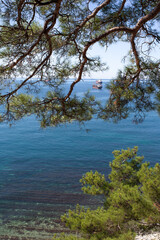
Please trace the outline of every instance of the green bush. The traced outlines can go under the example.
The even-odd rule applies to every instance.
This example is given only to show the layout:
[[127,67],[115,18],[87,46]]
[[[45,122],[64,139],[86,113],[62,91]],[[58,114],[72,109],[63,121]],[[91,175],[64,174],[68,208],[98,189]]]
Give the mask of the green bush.
[[135,236],[134,232],[142,223],[155,225],[160,222],[160,166],[158,163],[153,167],[149,167],[149,163],[142,163],[144,157],[136,155],[139,148],[135,147],[132,149],[117,151],[119,150],[113,151],[114,159],[110,164],[111,170],[107,181],[104,175],[97,172],[93,173],[92,171],[86,173],[80,181],[82,184],[83,193],[95,195],[104,195],[105,199],[103,207],[99,207],[95,210],[87,209],[78,205],[75,210],[70,210],[61,217],[62,221],[72,230],[78,231],[81,234],[82,238],[73,235],[54,237],[54,239],[61,240],[61,239],[70,240],[82,240],[86,239],[95,240],[133,240]]

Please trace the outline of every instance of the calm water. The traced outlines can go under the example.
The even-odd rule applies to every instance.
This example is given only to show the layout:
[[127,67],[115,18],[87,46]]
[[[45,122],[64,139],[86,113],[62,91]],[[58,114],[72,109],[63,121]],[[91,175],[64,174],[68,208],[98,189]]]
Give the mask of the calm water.
[[[160,141],[160,119],[155,112],[151,112],[147,116],[144,122],[139,125],[134,125],[130,118],[117,124],[110,123],[94,119],[87,123],[82,127],[75,123],[55,128],[40,129],[39,124],[33,116],[20,121],[11,128],[4,124],[0,124],[0,223],[0,239],[31,239],[35,240],[46,239],[51,239],[54,233],[61,231],[63,227],[59,223],[59,217],[67,209],[78,203],[86,205],[95,206],[98,200],[81,194],[79,180],[84,173],[89,170],[97,170],[103,173],[109,173],[108,163],[113,160],[112,153],[113,149],[124,149],[128,147],[139,146],[139,154],[145,155],[145,160],[150,161],[152,165],[156,162],[160,161],[159,157]],[[93,81],[84,81],[77,86],[75,90],[80,97],[88,88],[99,100],[104,101],[108,94],[107,89],[97,90],[92,90]]]

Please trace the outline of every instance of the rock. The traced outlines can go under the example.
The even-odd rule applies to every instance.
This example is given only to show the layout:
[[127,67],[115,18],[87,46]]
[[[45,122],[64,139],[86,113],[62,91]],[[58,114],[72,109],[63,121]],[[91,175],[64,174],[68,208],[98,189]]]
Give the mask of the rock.
[[160,240],[160,232],[155,232],[153,233],[141,235],[137,235],[135,239],[136,240]]

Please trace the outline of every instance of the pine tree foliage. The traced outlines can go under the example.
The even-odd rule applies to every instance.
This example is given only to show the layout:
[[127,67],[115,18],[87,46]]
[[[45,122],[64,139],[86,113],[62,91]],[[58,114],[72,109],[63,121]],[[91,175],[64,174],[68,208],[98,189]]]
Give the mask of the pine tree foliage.
[[[145,112],[156,109],[160,112],[159,101],[160,103],[160,88],[159,59],[152,59],[151,49],[157,49],[160,39],[159,25],[160,15],[160,4],[159,0],[148,1],[144,0],[57,0],[0,0],[0,89],[1,121],[13,121],[21,118],[27,115],[34,114],[40,119],[42,126],[55,125],[62,123],[69,122],[75,119],[81,122],[92,118],[94,114],[103,119],[117,121],[121,119],[127,118],[130,112],[134,112],[134,122],[141,122],[144,118]],[[118,72],[117,77],[107,86],[110,91],[110,97],[107,101],[105,106],[100,106],[90,95],[86,100],[73,96],[72,92],[75,86],[84,78],[86,73],[93,71],[101,71],[107,68],[107,63],[103,63],[98,55],[96,57],[90,56],[90,49],[94,48],[95,44],[99,44],[107,51],[110,45],[120,41],[130,43],[130,50],[125,68]],[[63,86],[69,77],[74,78],[67,93],[63,90]],[[36,93],[45,87],[49,88],[49,93],[45,93],[41,96]],[[17,81],[18,77],[22,81]]]
[[[110,164],[111,172],[106,180],[104,175],[97,172],[93,173],[92,171],[85,174],[80,181],[83,185],[82,189],[84,193],[95,195],[102,195],[104,199],[104,203],[103,207],[99,207],[95,210],[87,208],[87,209],[78,205],[75,210],[69,210],[66,214],[62,216],[62,221],[73,231],[77,231],[81,235],[80,239],[73,234],[71,238],[69,235],[64,238],[68,240],[75,239],[106,240],[128,240],[132,240],[136,237],[134,231],[143,227],[144,223],[149,226],[157,226],[160,222],[160,166],[158,163],[152,168],[148,162],[143,163],[143,156],[137,156],[138,147],[134,147],[133,149],[121,150],[122,151],[117,150],[113,152],[114,159]],[[61,236],[57,237],[55,235],[54,239],[61,240]]]

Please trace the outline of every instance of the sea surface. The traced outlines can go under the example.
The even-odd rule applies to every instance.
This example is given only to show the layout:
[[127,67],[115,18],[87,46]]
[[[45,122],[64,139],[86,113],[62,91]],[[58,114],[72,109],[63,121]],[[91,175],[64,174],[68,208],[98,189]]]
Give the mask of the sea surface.
[[[81,191],[81,187],[79,180],[85,172],[92,170],[96,170],[107,175],[110,171],[109,164],[113,159],[112,152],[116,149],[125,149],[129,147],[139,146],[139,155],[144,155],[145,160],[150,162],[153,166],[156,162],[160,162],[160,119],[157,113],[153,111],[148,113],[144,122],[137,125],[132,123],[132,117],[115,124],[95,118],[81,126],[75,122],[57,127],[41,129],[39,123],[34,116],[28,117],[18,122],[10,127],[2,122],[0,125],[0,239],[5,240],[33,240],[52,239],[53,234],[63,230],[67,231],[60,222],[60,215],[64,213],[67,209],[74,207],[77,203],[93,208],[102,200],[85,195]],[[80,98],[88,90],[95,95],[97,99],[103,102],[106,100],[109,94],[105,87],[107,80],[103,82],[103,90],[92,89],[93,80],[85,80],[77,85],[74,91]],[[66,88],[72,82],[68,81]]]

